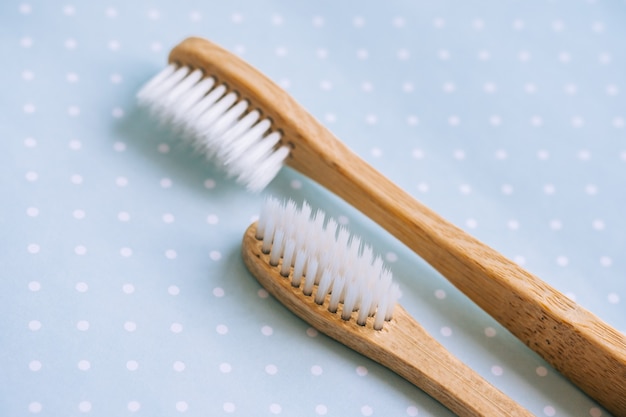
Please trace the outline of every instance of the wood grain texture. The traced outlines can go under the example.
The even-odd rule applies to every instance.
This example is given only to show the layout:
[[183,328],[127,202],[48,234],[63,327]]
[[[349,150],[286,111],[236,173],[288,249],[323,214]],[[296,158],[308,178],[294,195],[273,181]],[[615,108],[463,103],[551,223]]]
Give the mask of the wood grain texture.
[[580,388],[617,416],[626,416],[626,337],[543,281],[447,221],[420,203],[357,156],[279,87],[247,63],[212,43],[200,38],[188,38],[170,52],[170,62],[202,69],[209,75],[214,76],[273,121],[273,129],[283,132],[282,144],[289,144],[292,149],[287,164],[339,196],[379,224],[419,255],[484,310]]
[[315,289],[311,296],[304,296],[301,288],[293,288],[290,279],[280,276],[279,267],[270,267],[269,256],[261,251],[262,242],[255,237],[256,223],[249,227],[244,236],[242,247],[242,256],[247,267],[264,288],[291,311],[321,332],[392,370],[423,390],[459,416],[532,416],[532,414],[501,392],[455,357],[425,331],[401,306],[397,306],[393,319],[385,324],[382,330],[374,330],[371,317],[364,327],[356,324],[356,312],[353,312],[352,319],[348,321],[341,319],[341,304],[337,313],[330,313],[327,309],[329,294],[324,305],[314,303]]

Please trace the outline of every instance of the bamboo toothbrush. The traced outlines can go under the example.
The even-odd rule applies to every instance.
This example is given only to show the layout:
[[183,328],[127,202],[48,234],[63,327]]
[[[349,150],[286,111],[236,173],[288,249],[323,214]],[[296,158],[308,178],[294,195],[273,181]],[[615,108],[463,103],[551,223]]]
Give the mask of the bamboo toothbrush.
[[284,204],[270,197],[266,202],[259,220],[248,228],[243,238],[242,255],[246,266],[265,289],[290,310],[319,331],[392,370],[429,394],[459,416],[529,416],[533,415],[494,387],[449,352],[431,336],[396,302],[400,294],[398,287],[392,283],[391,272],[385,268],[380,257],[375,257],[371,248],[342,228],[332,219],[326,220],[321,210],[314,213],[306,203],[299,209],[292,200]]
[[616,415],[626,415],[626,337],[549,285],[445,220],[416,200],[353,153],[279,87],[243,60],[202,38],[188,38],[171,50],[168,66],[145,85],[137,95],[139,103],[151,109],[160,120],[171,123],[196,148],[212,159],[229,174],[253,190],[260,190],[268,184],[284,164],[295,169],[339,196],[379,224],[419,255],[508,330],[588,394]]

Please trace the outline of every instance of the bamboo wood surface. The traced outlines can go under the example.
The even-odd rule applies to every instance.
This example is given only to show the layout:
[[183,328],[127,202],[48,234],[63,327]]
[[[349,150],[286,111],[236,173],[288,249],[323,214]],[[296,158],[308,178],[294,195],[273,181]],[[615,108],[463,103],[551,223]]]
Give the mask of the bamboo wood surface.
[[420,203],[353,153],[279,87],[251,66],[232,54],[204,39],[188,38],[171,51],[169,61],[201,69],[237,93],[272,120],[274,129],[283,132],[282,143],[292,147],[286,163],[342,198],[383,227],[425,260],[478,305],[565,376],[615,415],[626,416],[626,337],[540,279],[450,223]]
[[401,307],[397,306],[392,320],[386,323],[382,330],[374,330],[371,317],[364,327],[356,323],[356,311],[350,321],[341,319],[341,304],[337,313],[332,313],[327,310],[329,294],[323,306],[314,302],[315,290],[311,296],[305,296],[300,288],[293,288],[290,279],[280,276],[280,266],[272,267],[269,263],[269,256],[261,251],[262,242],[255,237],[256,223],[249,227],[244,236],[242,247],[242,256],[247,267],[265,289],[290,310],[319,331],[392,370],[430,395],[459,416],[533,416],[530,412],[520,406],[455,357],[433,338]]

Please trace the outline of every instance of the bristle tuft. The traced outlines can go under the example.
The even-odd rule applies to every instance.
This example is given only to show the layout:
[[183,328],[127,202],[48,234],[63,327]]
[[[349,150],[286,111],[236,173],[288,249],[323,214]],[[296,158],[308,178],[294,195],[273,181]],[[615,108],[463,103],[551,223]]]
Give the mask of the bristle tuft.
[[314,211],[305,201],[299,209],[294,201],[281,202],[274,198],[270,197],[265,200],[257,226],[256,237],[262,241],[262,251],[270,255],[270,264],[278,268],[281,275],[290,279],[292,286],[300,288],[305,296],[314,296],[314,301],[318,304],[327,303],[328,310],[338,314],[341,306],[341,317],[345,320],[350,320],[356,310],[356,322],[360,325],[365,325],[371,316],[374,329],[382,329],[385,322],[391,320],[395,306],[400,296],[400,289],[392,280],[392,272],[384,266],[381,256],[374,256],[373,249],[359,238],[351,235],[345,226],[340,227],[334,219],[328,217],[320,210]]
[[188,142],[194,150],[204,154],[226,172],[227,176],[234,178],[254,193],[266,187],[279,172],[290,152],[288,147],[280,145],[281,135],[272,125],[270,119],[262,119],[259,112],[224,84],[220,84],[212,77],[206,77],[200,69],[193,70],[188,67],[171,64],[146,83],[137,95],[138,104],[149,109],[152,115],[162,123],[168,124]]

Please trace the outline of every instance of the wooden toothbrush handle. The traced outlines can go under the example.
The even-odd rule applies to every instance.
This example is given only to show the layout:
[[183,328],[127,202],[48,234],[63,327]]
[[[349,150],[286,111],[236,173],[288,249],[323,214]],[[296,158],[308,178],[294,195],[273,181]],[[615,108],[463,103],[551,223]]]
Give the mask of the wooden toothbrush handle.
[[417,201],[350,151],[341,143],[320,128],[315,128],[315,139],[300,143],[292,150],[293,158],[290,164],[345,200],[383,227],[418,254],[484,310],[569,379],[614,414],[626,416],[626,337],[543,281],[447,221]]
[[378,332],[361,346],[353,347],[397,373],[436,399],[456,414],[463,417],[512,417],[533,416],[530,412],[499,390],[457,358],[431,336],[401,306],[397,306],[392,321],[386,323],[382,331]]

